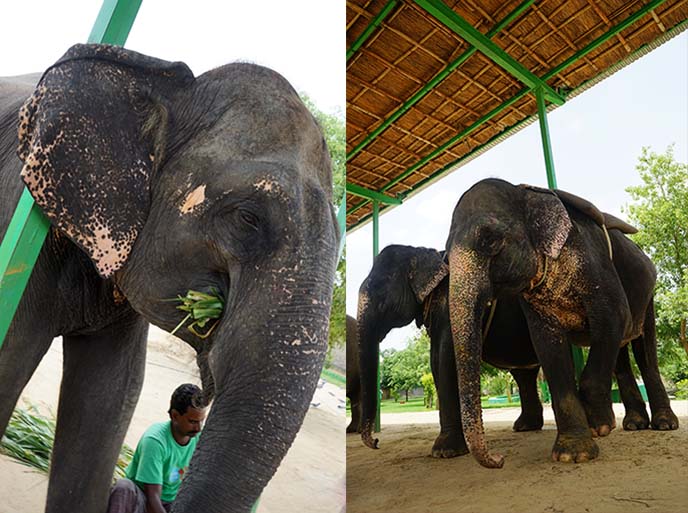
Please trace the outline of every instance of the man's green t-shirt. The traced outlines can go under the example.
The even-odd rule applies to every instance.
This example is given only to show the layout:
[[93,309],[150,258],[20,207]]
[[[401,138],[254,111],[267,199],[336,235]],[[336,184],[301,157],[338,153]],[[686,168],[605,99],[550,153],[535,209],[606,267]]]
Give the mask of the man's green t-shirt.
[[139,442],[131,462],[127,468],[125,474],[127,478],[133,481],[142,489],[144,484],[157,484],[162,485],[161,500],[165,502],[171,502],[175,499],[182,480],[188,469],[189,462],[196,446],[198,438],[193,436],[186,446],[179,445],[173,437],[171,427],[171,421],[157,423],[148,428]]

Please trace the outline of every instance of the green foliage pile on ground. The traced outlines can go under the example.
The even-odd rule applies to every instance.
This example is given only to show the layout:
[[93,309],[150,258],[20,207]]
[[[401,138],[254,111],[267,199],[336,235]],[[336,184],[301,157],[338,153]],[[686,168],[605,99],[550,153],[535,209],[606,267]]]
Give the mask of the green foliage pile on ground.
[[[47,417],[41,414],[34,405],[29,405],[26,409],[16,408],[13,413],[5,433],[0,443],[0,451],[26,465],[46,473],[48,472],[55,431],[55,420],[54,416]],[[115,470],[114,479],[124,476],[124,472],[133,455],[132,449],[125,444],[122,448]]]

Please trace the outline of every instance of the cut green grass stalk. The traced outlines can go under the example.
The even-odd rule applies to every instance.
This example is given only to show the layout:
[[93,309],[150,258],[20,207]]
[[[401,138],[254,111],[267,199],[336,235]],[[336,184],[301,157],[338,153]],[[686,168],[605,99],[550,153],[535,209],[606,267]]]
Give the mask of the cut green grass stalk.
[[[8,425],[4,436],[0,442],[0,452],[17,460],[23,464],[35,468],[44,473],[48,472],[55,431],[55,420],[53,415],[46,417],[39,412],[35,405],[29,405],[26,409],[16,408],[13,413]],[[125,444],[121,450],[114,473],[113,480],[124,476],[125,470],[131,460],[133,453],[132,449]]]
[[[164,301],[178,302],[183,303],[175,308],[188,313],[170,334],[174,334],[189,321],[193,321],[186,328],[201,339],[207,338],[212,332],[218,323],[224,308],[224,301],[217,291],[213,290],[210,294],[197,291],[189,290],[184,298],[180,295],[173,299],[166,300]],[[207,331],[201,333],[196,330],[196,328],[204,329],[210,320],[215,320]]]

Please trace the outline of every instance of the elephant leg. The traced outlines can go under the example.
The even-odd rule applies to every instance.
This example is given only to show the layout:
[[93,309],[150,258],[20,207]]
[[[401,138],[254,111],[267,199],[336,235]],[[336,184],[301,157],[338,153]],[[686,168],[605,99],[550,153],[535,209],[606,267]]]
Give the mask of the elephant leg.
[[53,337],[50,331],[40,323],[16,322],[23,314],[19,311],[6,336],[0,352],[0,390],[2,390],[2,399],[0,403],[0,438],[4,433],[7,425],[20,395],[52,343]]
[[630,363],[628,345],[620,348],[617,358],[616,368],[615,372],[620,394],[626,411],[623,421],[623,428],[626,430],[639,430],[649,428],[650,420],[642,396],[636,382]]
[[[64,363],[55,440],[52,456],[46,513],[62,513],[68,511],[78,511],[82,513],[101,513],[106,510],[114,467],[140,393],[143,382],[148,324],[132,311],[123,319],[96,333],[64,337]],[[161,411],[167,406],[162,404]]]
[[632,344],[634,355],[642,376],[648,396],[652,418],[650,426],[656,430],[673,430],[678,429],[679,423],[678,418],[672,410],[668,396],[660,376],[657,357],[657,346],[655,326],[654,306],[652,302],[646,313],[643,336],[633,340]]
[[446,333],[442,333],[435,337],[431,346],[431,368],[438,395],[440,422],[440,432],[435,441],[432,448],[432,456],[436,458],[450,458],[467,454],[469,451],[464,438],[460,410],[458,382],[454,352],[450,333],[447,328]]
[[622,320],[620,315],[614,319],[602,319],[598,316],[589,315],[590,333],[590,350],[586,364],[580,377],[579,386],[579,393],[585,409],[589,425],[593,436],[607,436],[616,426],[616,421],[612,406],[611,396],[612,376],[616,365],[623,329],[620,324]]
[[589,428],[585,411],[577,393],[571,349],[562,330],[544,321],[526,301],[521,302],[527,320],[530,333],[537,356],[549,385],[558,433],[552,451],[552,460],[564,462],[581,462],[596,458],[599,452],[597,445],[593,439]]
[[522,413],[514,423],[513,430],[518,432],[525,431],[540,430],[543,425],[543,409],[539,397],[537,389],[537,376],[539,371],[539,367],[532,369],[511,369],[510,372],[516,381],[519,391]]
[[360,433],[361,431],[360,421],[361,415],[360,390],[360,387],[357,387],[349,396],[351,411],[351,421],[346,429],[346,433]]

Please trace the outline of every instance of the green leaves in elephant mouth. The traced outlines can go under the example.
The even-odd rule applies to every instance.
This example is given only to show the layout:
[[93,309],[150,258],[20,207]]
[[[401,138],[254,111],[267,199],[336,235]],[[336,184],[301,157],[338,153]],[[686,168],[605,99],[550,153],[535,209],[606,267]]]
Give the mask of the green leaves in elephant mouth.
[[[180,295],[176,298],[164,300],[166,301],[182,303],[175,308],[188,313],[180,323],[171,331],[171,335],[175,333],[185,324],[189,321],[193,321],[187,327],[188,330],[200,338],[205,339],[210,335],[218,323],[224,308],[224,300],[215,289],[211,289],[211,293],[205,293],[197,291],[189,290],[185,296]],[[203,332],[196,331],[196,328],[204,329],[211,320],[215,320],[207,331]]]

